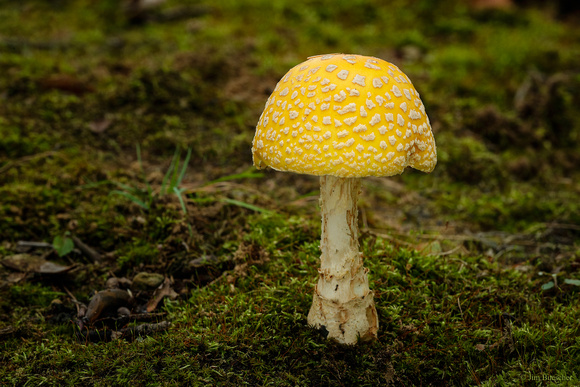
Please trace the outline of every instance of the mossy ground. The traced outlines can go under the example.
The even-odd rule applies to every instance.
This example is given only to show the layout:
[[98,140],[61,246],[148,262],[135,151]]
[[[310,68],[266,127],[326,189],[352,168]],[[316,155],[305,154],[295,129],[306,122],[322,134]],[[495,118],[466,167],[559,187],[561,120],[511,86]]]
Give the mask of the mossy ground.
[[[11,280],[9,268],[0,267],[0,385],[395,385],[580,385],[580,263],[580,34],[574,14],[557,20],[555,10],[524,6],[505,10],[475,10],[462,1],[392,1],[388,7],[379,1],[308,1],[286,0],[210,1],[170,0],[142,14],[129,13],[115,1],[64,0],[0,3],[0,256],[14,255],[18,241],[48,242],[69,232],[105,255],[105,263],[94,266],[76,252],[52,260],[77,266],[65,276],[31,275],[19,283]],[[316,178],[268,171],[253,175],[250,147],[255,125],[267,97],[286,70],[312,54],[346,52],[377,56],[398,64],[414,82],[429,112],[438,147],[439,164],[431,175],[410,171],[396,178],[364,180],[360,208],[361,243],[376,299],[380,328],[378,341],[349,348],[333,344],[305,325],[317,271],[320,230]],[[131,342],[77,343],[70,318],[75,314],[67,289],[84,303],[113,275],[130,277],[141,270],[162,273],[182,282],[181,297],[163,304],[172,328]],[[182,185],[187,213],[175,195],[148,195],[148,210],[112,191],[122,183],[159,193],[175,148],[193,150]],[[217,258],[211,267],[192,271],[186,263],[202,256]],[[62,301],[62,309],[55,311],[54,298]],[[142,151],[142,162],[137,162],[136,144]]]

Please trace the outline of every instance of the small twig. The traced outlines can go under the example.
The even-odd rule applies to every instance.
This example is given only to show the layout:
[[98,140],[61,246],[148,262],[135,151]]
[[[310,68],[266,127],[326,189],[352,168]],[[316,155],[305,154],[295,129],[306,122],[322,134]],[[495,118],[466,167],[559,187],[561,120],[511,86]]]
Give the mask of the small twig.
[[82,306],[84,307],[85,305],[77,300],[75,296],[65,287],[64,288],[65,292],[68,294],[71,299],[71,300],[75,305],[77,312],[77,317],[80,317],[79,310],[80,312],[80,306]]
[[49,243],[45,242],[24,241],[23,241],[18,241],[17,243],[17,247],[22,247],[41,248],[48,248],[52,249],[53,245]]
[[79,238],[73,235],[72,239],[76,247],[80,249],[84,255],[88,257],[93,263],[98,263],[102,262],[102,258],[101,254],[100,254],[80,240]]
[[546,224],[542,224],[547,228],[550,228],[567,229],[578,231],[580,231],[580,225],[569,224],[551,223],[544,223]]
[[65,292],[67,293],[74,303],[80,303],[72,293],[65,287],[64,288]]
[[222,272],[222,274],[218,277],[213,280],[214,281],[209,282],[206,286],[208,287],[218,282],[222,279],[226,277],[226,272]]
[[167,321],[163,321],[159,323],[154,323],[148,324],[148,323],[130,327],[121,329],[122,330],[112,332],[111,336],[111,340],[118,339],[124,337],[131,339],[138,336],[147,335],[156,332],[168,329],[171,323]]
[[458,296],[457,301],[461,315],[463,320],[465,321],[463,313],[461,306],[459,297]]
[[454,248],[450,250],[443,252],[429,254],[429,255],[434,256],[443,256],[450,255],[463,248],[463,245],[459,245]]
[[421,235],[416,235],[416,237],[421,239],[442,240],[467,241],[481,241],[482,239],[483,238],[473,235],[475,236],[457,235],[439,235],[423,234]]
[[396,242],[396,243],[410,247],[411,247],[415,246],[411,243],[409,243],[393,237],[387,234],[379,233],[371,229],[368,229],[369,234]]

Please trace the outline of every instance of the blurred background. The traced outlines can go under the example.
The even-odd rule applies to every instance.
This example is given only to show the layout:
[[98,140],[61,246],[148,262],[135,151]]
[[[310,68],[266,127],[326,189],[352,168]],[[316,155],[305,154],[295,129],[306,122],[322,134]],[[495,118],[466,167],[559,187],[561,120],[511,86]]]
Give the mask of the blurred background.
[[[187,189],[221,177],[251,170],[251,140],[260,111],[279,78],[292,66],[315,54],[339,52],[376,56],[398,65],[415,82],[430,116],[439,151],[439,165],[429,177],[412,171],[385,184],[405,183],[411,190],[421,189],[435,205],[432,209],[446,220],[469,220],[472,229],[515,229],[530,221],[578,222],[578,179],[580,123],[580,34],[576,26],[579,19],[578,5],[570,1],[449,0],[361,1],[233,1],[113,0],[0,2],[0,155],[3,202],[0,212],[5,219],[19,218],[23,226],[4,221],[0,231],[12,240],[30,233],[40,238],[62,231],[62,221],[25,223],[30,213],[35,213],[39,195],[55,207],[43,209],[44,220],[84,201],[76,194],[68,204],[59,199],[63,189],[45,190],[46,186],[68,188],[106,180],[140,180],[135,146],[140,144],[147,181],[159,185],[176,148],[191,149],[191,165],[184,179]],[[266,172],[267,179],[248,181],[249,186],[280,190],[270,198],[277,206],[317,190],[317,179]],[[418,223],[433,216],[414,212],[396,197],[402,188],[391,187],[381,199],[403,209],[395,223],[414,217]]]

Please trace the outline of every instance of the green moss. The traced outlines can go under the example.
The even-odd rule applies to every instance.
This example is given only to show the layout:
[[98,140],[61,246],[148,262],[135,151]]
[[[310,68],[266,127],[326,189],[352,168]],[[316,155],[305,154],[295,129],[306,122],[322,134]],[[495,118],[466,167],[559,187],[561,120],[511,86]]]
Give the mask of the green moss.
[[9,294],[10,298],[6,302],[21,306],[31,306],[40,307],[48,305],[55,297],[64,295],[64,293],[55,291],[48,287],[47,287],[40,284],[24,283],[20,285],[17,284],[10,287]]
[[[574,365],[580,355],[574,344],[576,329],[572,322],[579,317],[570,306],[560,305],[550,311],[543,309],[544,297],[531,286],[524,274],[505,269],[480,257],[464,257],[460,259],[425,256],[409,250],[396,250],[382,240],[377,240],[372,251],[364,251],[371,274],[381,325],[378,343],[346,348],[333,344],[305,326],[305,317],[311,301],[312,284],[315,277],[316,249],[315,244],[306,243],[278,252],[265,264],[251,266],[246,275],[236,278],[232,284],[223,282],[193,292],[187,302],[173,302],[166,306],[174,325],[170,332],[130,344],[119,342],[92,346],[80,351],[65,338],[58,339],[61,344],[42,349],[28,344],[18,344],[27,361],[17,358],[10,360],[11,381],[17,382],[34,368],[35,378],[49,377],[54,372],[61,377],[67,373],[71,385],[89,376],[94,383],[112,383],[131,379],[133,383],[145,383],[153,378],[159,383],[251,384],[272,381],[303,384],[358,383],[365,385],[384,383],[393,377],[403,384],[415,384],[427,379],[451,382],[464,379],[470,385],[478,380],[497,381],[510,375],[519,381],[528,373],[544,372],[578,378]],[[268,231],[279,237],[285,232],[270,226]],[[48,355],[53,359],[49,367],[42,359]],[[111,359],[115,359],[116,371],[111,374]],[[475,279],[481,271],[489,274]]]
[[134,243],[127,243],[122,250],[118,252],[119,255],[117,259],[118,264],[122,270],[141,265],[156,263],[159,252],[155,245],[137,239],[132,242]]

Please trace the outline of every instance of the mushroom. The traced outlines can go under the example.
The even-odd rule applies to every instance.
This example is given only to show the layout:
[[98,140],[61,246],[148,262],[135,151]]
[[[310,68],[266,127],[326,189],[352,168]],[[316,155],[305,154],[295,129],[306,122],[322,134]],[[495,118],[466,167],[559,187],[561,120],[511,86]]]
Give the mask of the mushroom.
[[259,169],[267,167],[279,170],[320,176],[320,203],[322,219],[321,253],[319,275],[308,319],[310,325],[327,333],[327,337],[346,344],[355,344],[358,339],[371,340],[377,337],[378,321],[373,297],[374,293],[369,288],[367,269],[363,267],[363,256],[359,251],[357,198],[360,190],[360,178],[367,176],[389,176],[401,173],[408,166],[430,173],[436,165],[436,146],[423,103],[408,77],[394,65],[378,58],[357,55],[331,54],[312,57],[291,69],[279,82],[266,104],[257,126],[252,149],[254,165]]

